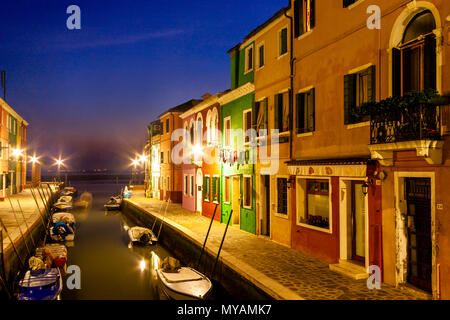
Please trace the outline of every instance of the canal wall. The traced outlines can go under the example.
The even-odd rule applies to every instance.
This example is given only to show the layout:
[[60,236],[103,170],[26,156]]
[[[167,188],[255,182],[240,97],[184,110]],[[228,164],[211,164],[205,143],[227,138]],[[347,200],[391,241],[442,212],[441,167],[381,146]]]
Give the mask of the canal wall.
[[[203,254],[201,264],[198,270],[217,282],[235,299],[239,297],[245,297],[246,300],[270,300],[278,298],[271,295],[247,278],[243,272],[240,272],[238,266],[220,256],[213,278],[211,275],[214,265],[217,253],[217,247],[215,252],[207,248]],[[196,265],[203,245],[191,235],[189,230],[181,226],[166,220],[163,224],[162,230],[159,238],[159,242],[176,256],[185,265],[193,267]],[[125,199],[122,203],[122,212],[127,218],[136,223],[152,229],[155,219],[158,219],[154,230],[157,235],[160,227],[161,220],[152,213]],[[222,251],[221,256],[225,253]]]
[[[14,239],[14,248],[9,241],[7,246],[3,248],[3,255],[0,262],[1,266],[0,273],[1,277],[5,280],[11,292],[12,292],[14,282],[17,280],[17,275],[23,268],[28,266],[28,259],[30,256],[29,251],[33,255],[37,247],[43,243],[43,239],[46,233],[46,228],[43,223],[39,214],[39,219],[28,225],[29,229],[25,230],[25,224],[22,224],[22,228],[23,236],[15,236],[20,232],[16,230],[9,235]],[[49,208],[56,200],[58,196],[56,192],[53,192],[50,199]],[[7,296],[7,294],[2,286],[0,286],[0,296]],[[50,213],[48,208],[44,214],[46,222]],[[3,229],[3,241],[9,240],[5,231]],[[41,210],[44,209],[42,202],[40,202]],[[33,240],[35,245],[33,247]]]

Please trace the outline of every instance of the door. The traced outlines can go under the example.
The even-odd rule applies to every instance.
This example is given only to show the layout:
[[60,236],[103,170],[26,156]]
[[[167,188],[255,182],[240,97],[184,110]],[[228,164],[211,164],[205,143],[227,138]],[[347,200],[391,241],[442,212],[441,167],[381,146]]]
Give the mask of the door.
[[197,190],[197,197],[196,195],[197,200],[196,207],[196,211],[202,213],[202,200],[203,194],[202,190],[203,184],[203,174],[201,169],[198,169],[196,174]]
[[233,179],[232,188],[232,205],[233,211],[232,224],[235,225],[240,225],[240,203],[241,199],[240,182],[240,176],[235,176],[231,179]]
[[261,235],[270,236],[270,176],[266,175],[261,175],[261,190],[260,194],[261,196],[260,200],[261,206],[260,205],[261,211]]
[[352,260],[359,261],[357,262],[365,263],[366,241],[366,221],[367,217],[366,202],[366,197],[363,192],[363,181],[353,181],[352,184],[352,228]]
[[431,291],[432,257],[431,224],[431,180],[419,178],[407,178],[405,182],[406,186],[407,212],[407,217],[406,221],[408,234],[408,267],[407,278],[408,282],[419,288],[427,291]]

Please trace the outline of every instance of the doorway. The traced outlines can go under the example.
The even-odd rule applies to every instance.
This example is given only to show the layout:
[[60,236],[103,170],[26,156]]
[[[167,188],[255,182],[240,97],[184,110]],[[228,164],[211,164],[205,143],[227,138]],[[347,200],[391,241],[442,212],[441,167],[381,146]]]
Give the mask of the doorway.
[[266,236],[270,236],[270,175],[261,175],[260,182],[260,213],[261,211],[260,218],[261,223],[260,230],[260,234]]
[[232,181],[232,206],[233,210],[232,225],[239,225],[240,227],[240,207],[241,201],[240,180],[240,176],[233,176]]
[[203,181],[203,177],[202,170],[200,169],[198,169],[196,175],[197,188],[196,197],[196,211],[200,213],[201,215],[202,211],[202,200],[203,192],[202,194]]
[[431,180],[427,178],[405,178],[405,189],[406,193],[405,197],[407,202],[406,218],[407,238],[407,254],[408,258],[407,281],[411,284],[419,288],[430,292],[432,288],[432,250],[431,227]]
[[363,181],[352,181],[352,186],[351,190],[352,194],[351,209],[351,241],[352,253],[351,251],[352,260],[356,261],[360,263],[365,264],[366,251],[366,222],[367,218],[366,201],[366,197],[363,192]]

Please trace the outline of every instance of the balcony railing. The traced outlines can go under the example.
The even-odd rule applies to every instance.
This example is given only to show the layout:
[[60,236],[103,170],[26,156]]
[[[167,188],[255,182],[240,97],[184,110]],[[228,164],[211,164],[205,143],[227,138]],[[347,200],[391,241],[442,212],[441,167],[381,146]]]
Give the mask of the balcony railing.
[[438,106],[434,104],[421,103],[413,106],[409,106],[404,109],[395,109],[395,111],[371,116],[370,127],[370,144],[383,144],[408,141],[423,140],[442,140],[442,136],[448,133],[448,125],[450,121],[449,114],[449,106]]

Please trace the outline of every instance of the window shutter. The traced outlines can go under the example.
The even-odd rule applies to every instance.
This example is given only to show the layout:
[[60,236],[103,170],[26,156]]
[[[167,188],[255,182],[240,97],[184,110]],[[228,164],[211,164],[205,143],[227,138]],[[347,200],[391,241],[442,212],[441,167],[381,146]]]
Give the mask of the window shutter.
[[311,0],[310,3],[310,24],[312,30],[315,26],[315,0]]
[[256,129],[257,125],[257,119],[259,111],[260,106],[260,102],[253,102],[252,113],[252,128]]
[[207,187],[206,182],[207,184],[207,177],[205,177],[207,176],[203,177],[203,199],[206,199],[206,195]]
[[402,95],[401,88],[401,52],[398,48],[393,48],[392,51],[392,95],[394,96],[398,96]]
[[370,66],[368,69],[368,101],[371,102],[375,102],[376,98],[376,67],[374,66]]
[[312,132],[315,131],[315,88],[312,88],[310,92],[308,104],[308,128],[307,126],[308,132]]
[[279,95],[277,94],[274,99],[274,129],[280,129],[279,126]]
[[352,121],[352,115],[351,113],[356,104],[356,74],[352,74],[348,75],[345,75],[344,80],[344,124],[350,124]]
[[264,101],[264,129],[267,129],[268,131],[268,106],[269,100],[267,97]]
[[302,133],[304,133],[305,125],[306,121],[305,116],[305,106],[304,101],[305,101],[304,97],[305,93],[301,93],[296,95],[297,113],[297,134]]
[[296,38],[299,37],[300,33],[300,21],[299,10],[299,6],[300,0],[294,0],[294,35]]
[[304,13],[303,15],[304,9],[304,0],[298,0],[300,1],[298,10],[298,14],[299,20],[298,18],[299,28],[299,36],[303,34],[304,32]]
[[424,89],[436,89],[436,39],[434,35],[430,35],[425,38],[424,49]]

